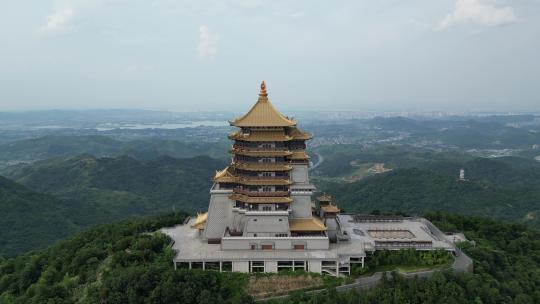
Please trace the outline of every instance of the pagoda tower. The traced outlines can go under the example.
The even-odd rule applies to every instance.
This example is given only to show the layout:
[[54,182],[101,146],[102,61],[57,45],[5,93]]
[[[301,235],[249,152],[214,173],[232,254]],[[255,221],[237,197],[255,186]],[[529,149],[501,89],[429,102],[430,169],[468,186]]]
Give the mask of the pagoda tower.
[[279,113],[268,99],[265,82],[262,81],[258,99],[254,106],[244,115],[230,122],[231,126],[238,127],[237,131],[228,136],[234,142],[230,150],[232,155],[230,165],[215,174],[210,201],[208,214],[202,214],[193,228],[199,229],[201,235],[210,243],[220,243],[223,237],[277,238],[281,237],[324,236],[326,227],[319,219],[312,217],[311,196],[315,188],[309,181],[308,174],[309,158],[305,151],[306,141],[312,138],[310,134],[299,130],[294,120]]

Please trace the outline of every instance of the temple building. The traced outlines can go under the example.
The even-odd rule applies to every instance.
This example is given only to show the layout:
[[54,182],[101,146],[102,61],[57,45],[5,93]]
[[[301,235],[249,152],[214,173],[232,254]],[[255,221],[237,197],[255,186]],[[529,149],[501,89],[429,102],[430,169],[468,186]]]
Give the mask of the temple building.
[[174,240],[173,248],[177,254],[174,261],[175,267],[196,268],[223,271],[254,272],[276,272],[282,270],[302,270],[339,276],[349,274],[351,263],[363,264],[366,252],[381,248],[388,249],[415,248],[425,250],[435,248],[452,249],[451,245],[432,224],[423,219],[410,219],[398,218],[393,221],[387,221],[342,214],[329,195],[319,196],[317,204],[311,200],[315,189],[309,180],[309,157],[306,152],[306,142],[312,135],[298,128],[297,122],[277,111],[268,98],[266,86],[262,81],[257,103],[244,115],[229,122],[238,129],[228,136],[232,140],[230,164],[215,174],[207,213],[198,214],[184,225],[162,230]]

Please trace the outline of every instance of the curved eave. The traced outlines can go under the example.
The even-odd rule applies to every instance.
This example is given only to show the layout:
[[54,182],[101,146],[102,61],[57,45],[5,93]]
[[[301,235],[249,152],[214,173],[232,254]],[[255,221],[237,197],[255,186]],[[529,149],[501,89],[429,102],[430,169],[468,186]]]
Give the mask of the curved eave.
[[281,151],[271,151],[273,150],[258,151],[238,149],[231,149],[229,152],[233,154],[240,155],[255,157],[283,157],[290,156],[294,153],[292,152],[287,150]]
[[289,159],[294,160],[308,160],[311,158],[303,151],[301,152],[292,152],[292,153],[289,157]]
[[266,132],[255,132],[245,135],[238,131],[228,135],[228,139],[234,140],[252,142],[276,141],[290,141],[294,138],[286,135],[281,132],[277,133]]
[[229,122],[231,126],[242,127],[291,127],[296,125],[296,122],[293,120],[288,118],[277,111],[269,100],[266,96],[259,96],[258,100],[252,108],[245,115],[234,120]]

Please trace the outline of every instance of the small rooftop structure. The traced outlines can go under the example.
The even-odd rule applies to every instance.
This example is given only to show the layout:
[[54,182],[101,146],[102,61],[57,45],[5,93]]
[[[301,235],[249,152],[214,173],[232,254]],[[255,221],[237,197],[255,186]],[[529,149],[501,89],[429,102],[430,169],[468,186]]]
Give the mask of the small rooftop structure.
[[200,230],[204,229],[204,227],[208,217],[208,212],[204,212],[206,213],[199,213],[195,221],[191,226],[191,228]]
[[332,204],[327,204],[329,205],[321,206],[321,209],[326,213],[339,213],[340,211],[340,209],[336,206]]
[[313,217],[314,218],[302,219],[290,219],[289,222],[289,227],[290,231],[324,231],[327,229],[325,225],[318,219]]
[[330,203],[332,201],[332,197],[331,196],[326,194],[325,192],[324,194],[323,194],[317,198],[320,204],[321,203]]

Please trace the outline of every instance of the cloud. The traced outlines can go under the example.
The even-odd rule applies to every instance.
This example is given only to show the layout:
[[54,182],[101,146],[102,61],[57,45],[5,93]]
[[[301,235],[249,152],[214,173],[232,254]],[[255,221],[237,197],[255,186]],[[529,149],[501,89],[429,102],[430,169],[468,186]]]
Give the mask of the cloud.
[[479,0],[457,0],[455,6],[455,10],[444,18],[439,24],[438,29],[446,29],[454,25],[465,23],[472,23],[484,26],[498,26],[513,23],[517,20],[512,7],[496,7],[492,5],[483,3]]
[[67,3],[59,7],[51,14],[47,18],[47,22],[43,26],[39,28],[39,32],[43,33],[59,31],[65,30],[69,25],[70,20],[72,19],[75,14],[73,7]]
[[199,29],[199,36],[198,53],[200,58],[205,60],[209,59],[213,59],[217,53],[218,49],[217,46],[219,37],[213,33],[209,30],[208,26],[202,25]]

